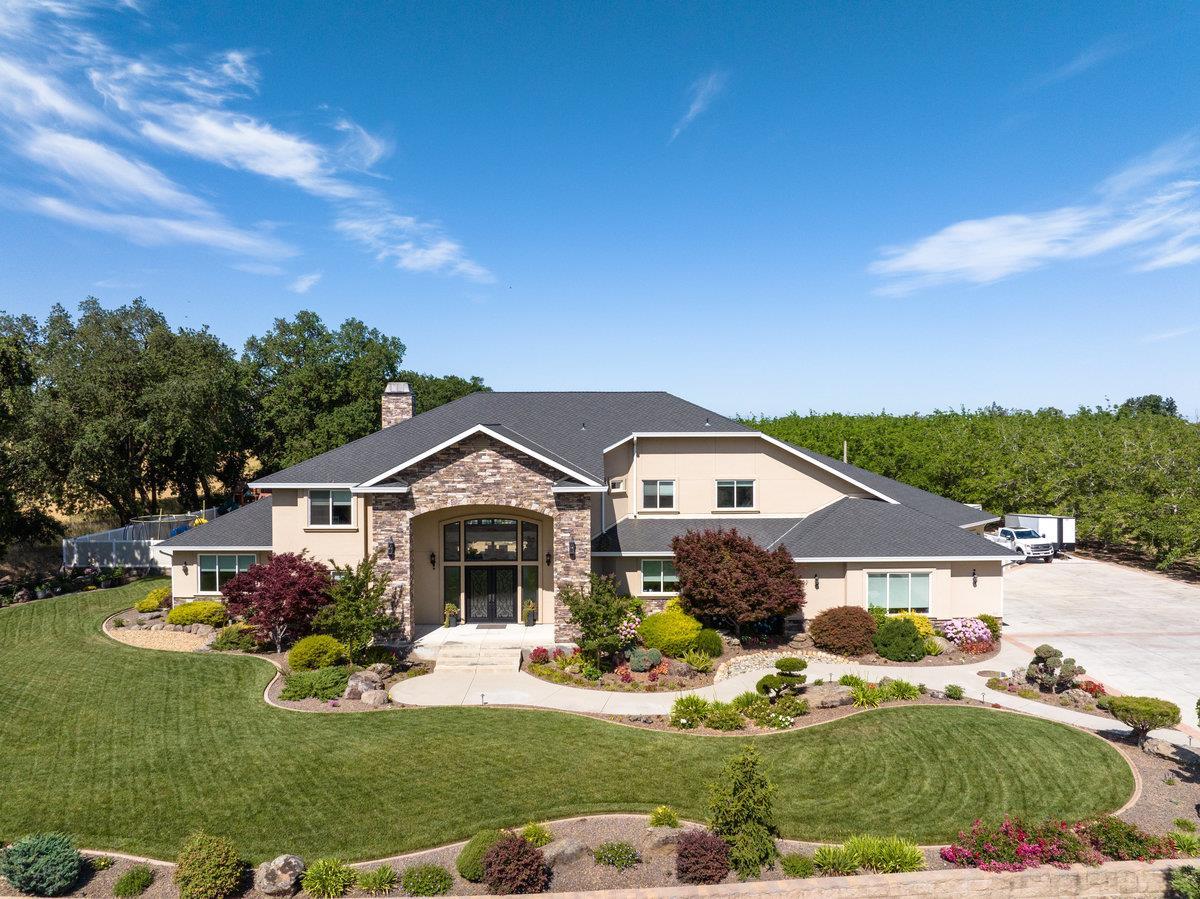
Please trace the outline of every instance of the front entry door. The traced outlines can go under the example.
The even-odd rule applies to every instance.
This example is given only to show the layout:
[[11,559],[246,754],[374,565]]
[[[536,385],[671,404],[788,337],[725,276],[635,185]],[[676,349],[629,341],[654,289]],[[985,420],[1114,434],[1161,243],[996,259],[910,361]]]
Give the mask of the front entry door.
[[490,622],[517,622],[517,570],[515,566],[467,566],[466,585],[466,599],[467,621],[471,623]]

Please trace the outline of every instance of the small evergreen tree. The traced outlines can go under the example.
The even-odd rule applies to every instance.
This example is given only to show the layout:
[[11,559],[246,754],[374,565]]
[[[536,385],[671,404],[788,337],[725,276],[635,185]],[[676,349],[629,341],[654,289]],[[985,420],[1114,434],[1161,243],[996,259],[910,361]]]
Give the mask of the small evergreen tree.
[[320,608],[312,622],[313,632],[331,635],[347,647],[352,662],[360,663],[362,654],[377,633],[397,625],[397,619],[387,613],[385,597],[388,585],[388,575],[377,567],[379,555],[378,551],[355,565],[335,566],[332,584],[329,589],[330,603]]
[[579,648],[582,652],[599,664],[602,656],[610,656],[623,649],[629,640],[618,631],[621,625],[631,613],[636,613],[640,608],[640,603],[632,597],[618,593],[613,577],[591,573],[588,587],[586,591],[571,585],[564,587],[559,594],[559,599],[570,612],[572,621],[580,628]]
[[756,747],[747,744],[740,753],[727,761],[720,778],[709,786],[709,828],[730,845],[730,864],[744,880],[758,876],[763,868],[773,863],[779,857],[775,841],[776,827],[774,806],[775,788],[761,768],[761,757]]

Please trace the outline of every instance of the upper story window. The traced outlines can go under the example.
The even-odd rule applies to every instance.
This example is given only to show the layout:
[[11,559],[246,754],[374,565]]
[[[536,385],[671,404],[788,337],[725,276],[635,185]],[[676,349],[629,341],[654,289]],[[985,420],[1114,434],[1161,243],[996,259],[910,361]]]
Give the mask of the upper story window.
[[717,480],[716,485],[716,505],[718,509],[750,509],[755,508],[755,482],[751,480]]
[[340,526],[347,527],[353,525],[353,501],[350,489],[337,489],[333,490],[310,490],[309,495],[309,526],[318,527]]
[[675,480],[644,480],[643,485],[643,509],[675,509]]

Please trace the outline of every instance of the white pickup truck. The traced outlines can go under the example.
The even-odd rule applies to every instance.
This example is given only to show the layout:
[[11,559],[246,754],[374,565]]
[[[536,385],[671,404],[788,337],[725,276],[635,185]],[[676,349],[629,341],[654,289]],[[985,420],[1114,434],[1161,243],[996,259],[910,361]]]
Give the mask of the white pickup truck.
[[1023,557],[1022,561],[1028,561],[1032,559],[1042,559],[1048,563],[1053,561],[1056,551],[1054,543],[1035,530],[1027,528],[1002,527],[996,535],[985,535],[992,541],[1020,553]]

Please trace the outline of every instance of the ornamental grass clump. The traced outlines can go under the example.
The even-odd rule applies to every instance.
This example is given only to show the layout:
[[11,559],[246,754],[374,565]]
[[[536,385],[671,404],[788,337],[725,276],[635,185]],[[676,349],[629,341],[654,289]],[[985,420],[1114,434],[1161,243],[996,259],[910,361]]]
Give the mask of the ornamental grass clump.
[[852,875],[858,871],[858,859],[842,845],[827,845],[818,847],[814,852],[812,860],[815,871],[825,876],[839,876]]
[[785,853],[780,859],[779,866],[784,875],[790,878],[808,878],[813,876],[817,871],[812,857],[799,852]]
[[115,883],[112,889],[113,895],[119,899],[128,899],[141,895],[153,884],[155,877],[153,870],[147,865],[141,864],[135,866],[124,873]]
[[716,730],[727,731],[744,729],[745,721],[741,712],[729,703],[714,701],[709,706],[704,719],[705,725]]
[[777,832],[774,807],[775,787],[761,769],[761,757],[755,746],[747,744],[740,753],[727,761],[719,778],[709,786],[709,828],[729,844],[731,865],[744,880],[757,877],[763,868],[772,864],[779,857],[774,838]]
[[708,711],[710,703],[697,695],[689,694],[680,697],[673,702],[670,718],[670,724],[674,727],[684,729],[692,729],[704,724]]
[[680,834],[676,844],[676,877],[681,883],[696,884],[711,884],[718,883],[725,879],[731,869],[728,844],[722,838],[707,830],[693,829]]
[[338,859],[324,858],[315,861],[308,867],[302,878],[302,885],[305,892],[316,899],[335,899],[342,896],[357,883],[358,877],[354,871]]
[[81,875],[84,861],[70,837],[60,833],[44,833],[25,836],[8,847],[0,856],[0,874],[15,890],[39,896],[59,896],[71,891]]
[[[357,884],[359,889],[371,896],[386,895],[394,889],[399,879],[394,869],[389,865],[382,865],[371,870],[358,873],[357,878]],[[406,885],[404,890],[411,895],[440,895],[440,893],[415,892]],[[454,882],[450,877],[450,885]]]
[[857,868],[873,873],[881,874],[910,872],[924,870],[926,863],[924,854],[916,844],[896,836],[881,837],[870,835],[857,835],[846,840],[842,846],[855,858]]

